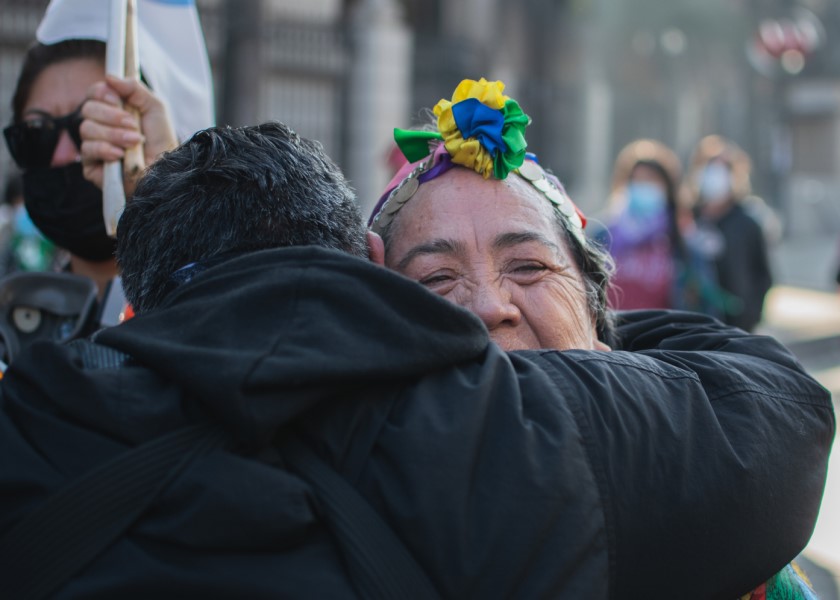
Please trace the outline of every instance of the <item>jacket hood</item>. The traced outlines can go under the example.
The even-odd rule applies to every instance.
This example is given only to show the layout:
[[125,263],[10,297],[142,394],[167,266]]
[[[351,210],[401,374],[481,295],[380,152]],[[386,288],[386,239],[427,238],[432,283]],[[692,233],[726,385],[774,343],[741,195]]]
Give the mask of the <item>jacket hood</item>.
[[320,403],[359,388],[417,376],[480,356],[489,344],[488,333],[478,318],[429,292],[417,283],[369,262],[334,251],[313,247],[298,247],[263,251],[238,257],[211,268],[171,293],[164,305],[96,335],[96,342],[129,354],[136,361],[194,396],[202,407],[246,439],[271,433],[287,420]]

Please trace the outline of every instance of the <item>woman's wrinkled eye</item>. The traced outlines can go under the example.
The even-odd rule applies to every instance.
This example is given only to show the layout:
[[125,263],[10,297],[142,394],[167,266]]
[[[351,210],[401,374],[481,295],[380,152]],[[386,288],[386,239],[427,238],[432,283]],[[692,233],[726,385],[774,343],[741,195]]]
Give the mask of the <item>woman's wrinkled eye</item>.
[[423,285],[429,287],[445,283],[453,280],[453,277],[451,275],[443,273],[435,273],[435,274],[422,278],[418,281]]
[[524,265],[520,265],[515,267],[513,271],[523,273],[540,272],[545,271],[548,267],[542,264],[528,264]]
[[507,270],[508,274],[526,283],[532,280],[536,280],[540,278],[552,269],[542,262],[530,261],[515,261],[509,265]]
[[429,290],[439,294],[445,294],[453,288],[456,281],[455,274],[449,271],[437,271],[418,279],[418,282]]

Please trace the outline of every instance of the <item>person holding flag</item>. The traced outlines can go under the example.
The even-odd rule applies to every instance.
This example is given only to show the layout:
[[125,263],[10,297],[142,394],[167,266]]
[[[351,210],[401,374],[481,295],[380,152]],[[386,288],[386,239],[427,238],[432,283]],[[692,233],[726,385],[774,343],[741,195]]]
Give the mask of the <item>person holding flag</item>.
[[[114,253],[115,241],[107,232],[103,218],[102,164],[122,158],[124,150],[141,142],[147,164],[197,130],[215,124],[207,54],[194,2],[166,0],[140,0],[137,8],[140,76],[142,80],[106,76],[106,46],[110,0],[52,0],[36,33],[37,39],[24,58],[12,102],[13,120],[3,131],[10,153],[23,172],[25,205],[34,223],[49,240],[68,251],[70,258],[65,270],[95,282],[99,302],[91,314],[77,316],[85,322],[84,334],[116,320],[104,312],[119,313],[124,307]],[[44,337],[60,337],[61,333],[44,331]],[[44,286],[55,286],[55,280],[44,277]],[[110,135],[107,142],[96,137]],[[138,117],[127,109],[134,108]]]

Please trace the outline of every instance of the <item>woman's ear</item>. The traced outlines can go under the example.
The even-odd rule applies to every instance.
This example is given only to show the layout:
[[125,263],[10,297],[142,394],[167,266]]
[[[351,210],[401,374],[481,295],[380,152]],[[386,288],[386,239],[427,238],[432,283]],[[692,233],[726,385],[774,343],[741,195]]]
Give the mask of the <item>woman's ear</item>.
[[381,266],[384,266],[385,258],[384,243],[381,237],[377,234],[371,231],[367,231],[367,241],[369,252],[369,257],[370,261]]

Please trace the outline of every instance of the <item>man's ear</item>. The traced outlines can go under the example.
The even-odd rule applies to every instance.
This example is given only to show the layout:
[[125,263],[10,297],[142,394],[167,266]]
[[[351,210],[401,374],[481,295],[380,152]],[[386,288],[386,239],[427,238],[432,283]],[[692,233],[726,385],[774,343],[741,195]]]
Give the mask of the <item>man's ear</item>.
[[385,258],[384,243],[381,237],[377,234],[371,231],[367,231],[367,242],[369,250],[369,257],[370,261],[381,266],[384,266]]

